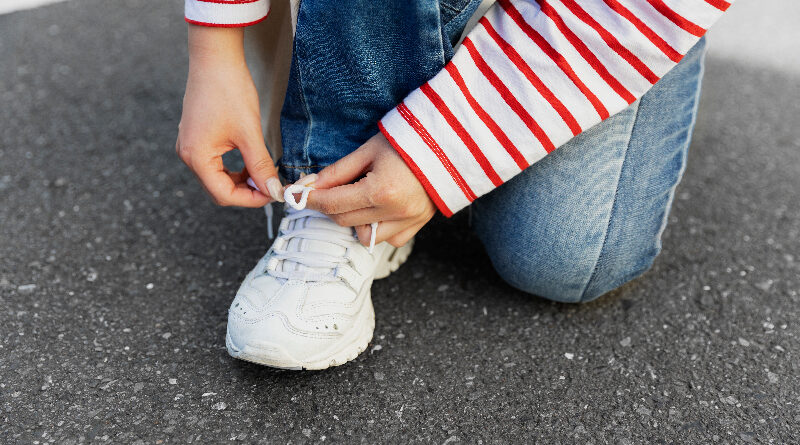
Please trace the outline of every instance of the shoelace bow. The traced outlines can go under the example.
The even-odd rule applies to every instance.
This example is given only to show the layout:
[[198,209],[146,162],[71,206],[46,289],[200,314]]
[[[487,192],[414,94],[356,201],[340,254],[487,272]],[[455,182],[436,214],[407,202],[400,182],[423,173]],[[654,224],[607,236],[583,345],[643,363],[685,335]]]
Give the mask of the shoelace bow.
[[[352,230],[347,233],[331,229],[307,227],[282,229],[279,235],[285,240],[284,245],[288,245],[292,238],[323,241],[339,245],[347,249],[355,236]],[[312,267],[334,269],[340,265],[349,263],[349,259],[341,256],[329,255],[317,252],[292,251],[273,247],[273,258],[280,263],[284,260],[292,261],[307,267]],[[306,209],[309,194],[314,188],[310,185],[293,184],[287,187],[284,192],[284,199],[289,207],[284,218],[290,221],[306,218],[315,218],[328,219],[324,214],[310,209]],[[271,268],[269,274],[284,279],[300,278],[305,280],[322,281],[332,281],[338,279],[331,274],[309,274],[307,270],[298,275],[297,271],[287,271]],[[269,240],[274,238],[273,225],[274,212],[270,203],[264,207],[267,219]],[[371,232],[369,248],[369,253],[373,253],[376,237],[378,222],[371,223]],[[248,178],[247,183],[255,189],[259,189],[252,180]],[[300,201],[295,200],[295,194],[300,194]]]

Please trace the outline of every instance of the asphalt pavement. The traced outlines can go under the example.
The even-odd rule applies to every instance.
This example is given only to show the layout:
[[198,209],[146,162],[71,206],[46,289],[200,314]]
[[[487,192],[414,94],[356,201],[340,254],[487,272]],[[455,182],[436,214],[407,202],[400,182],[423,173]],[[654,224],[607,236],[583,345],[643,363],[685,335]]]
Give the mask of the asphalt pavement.
[[714,55],[709,56],[701,111],[684,181],[678,189],[661,256],[648,274],[595,302],[583,305],[555,304],[517,292],[495,275],[463,212],[449,221],[439,217],[422,232],[409,263],[372,287],[377,319],[375,337],[367,352],[350,364],[320,372],[278,371],[229,358],[224,345],[226,310],[242,278],[268,247],[262,211],[215,208],[173,152],[187,63],[180,2],[78,0],[0,16],[0,443],[8,443],[409,443],[798,443],[800,419],[800,294],[800,73]]

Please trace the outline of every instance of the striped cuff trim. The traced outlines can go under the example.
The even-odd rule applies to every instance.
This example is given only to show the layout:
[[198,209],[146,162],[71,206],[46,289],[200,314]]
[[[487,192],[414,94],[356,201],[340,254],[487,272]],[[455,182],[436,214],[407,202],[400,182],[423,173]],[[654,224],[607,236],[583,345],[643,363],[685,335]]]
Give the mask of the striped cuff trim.
[[269,10],[269,0],[256,0],[252,1],[246,0],[225,1],[217,0],[212,1],[206,0],[185,0],[185,20],[189,23],[202,26],[217,27],[241,27],[253,25],[262,21],[267,17]]
[[472,200],[466,197],[475,195],[461,176],[447,160],[443,160],[444,153],[437,150],[438,144],[420,123],[415,127],[408,115],[409,109],[402,104],[388,112],[378,124],[381,131],[404,160],[423,186],[431,199],[445,216],[449,217],[459,210],[470,204]]

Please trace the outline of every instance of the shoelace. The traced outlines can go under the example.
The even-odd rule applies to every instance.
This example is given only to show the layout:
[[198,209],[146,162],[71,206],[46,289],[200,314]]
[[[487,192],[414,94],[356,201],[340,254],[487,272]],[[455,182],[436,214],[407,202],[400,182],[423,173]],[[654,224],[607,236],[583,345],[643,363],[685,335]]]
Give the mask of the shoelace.
[[[341,264],[347,264],[350,260],[343,257],[314,252],[290,251],[286,249],[273,248],[273,257],[279,264],[284,260],[291,261],[307,267],[334,269]],[[328,219],[324,214],[310,209],[306,209],[309,193],[315,189],[310,185],[293,184],[287,187],[284,192],[284,199],[289,206],[285,217],[288,221],[299,220],[305,218],[319,218]],[[346,248],[352,243],[354,235],[352,230],[348,233],[327,229],[308,227],[283,229],[280,234],[287,246],[292,238],[317,240],[336,244]],[[273,268],[268,272],[274,276],[288,279],[297,278],[316,281],[329,281],[337,279],[333,274],[311,274],[306,270],[298,274],[297,271],[286,271]],[[273,226],[274,211],[270,203],[264,207],[268,225],[268,235],[270,239],[274,239]],[[371,232],[369,248],[369,253],[373,253],[375,244],[378,222],[371,223]],[[253,188],[259,190],[250,177],[246,182]],[[295,194],[300,194],[300,201],[295,200]]]
[[[327,219],[324,214],[308,209],[297,210],[293,208],[288,208],[284,219],[289,221],[288,228],[281,229],[280,236],[283,248],[279,248],[273,245],[270,261],[274,261],[267,271],[271,275],[279,278],[292,279],[301,279],[305,281],[332,281],[337,279],[336,274],[328,272],[342,265],[349,263],[350,259],[342,255],[332,255],[319,252],[299,251],[288,247],[293,239],[308,241],[314,240],[337,245],[345,249],[352,245],[353,237],[350,231],[337,231],[331,227],[309,227],[308,220],[317,218],[322,219]],[[299,267],[293,270],[282,266],[286,261],[296,263]],[[306,223],[303,227],[298,224],[293,225],[290,221],[297,221],[306,219]],[[326,272],[319,272],[314,269],[324,269]]]

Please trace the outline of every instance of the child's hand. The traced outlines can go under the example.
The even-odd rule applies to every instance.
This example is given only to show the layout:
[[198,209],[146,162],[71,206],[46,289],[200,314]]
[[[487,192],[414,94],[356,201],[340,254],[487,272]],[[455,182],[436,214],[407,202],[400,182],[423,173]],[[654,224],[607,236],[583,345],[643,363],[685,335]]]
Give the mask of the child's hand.
[[[243,48],[243,37],[241,29],[207,28],[190,25],[189,35],[190,57],[190,67],[176,149],[181,159],[197,176],[216,204],[224,206],[260,207],[275,199],[281,188],[274,165],[263,140],[257,91],[245,62]],[[241,152],[246,168],[243,172],[231,172],[223,167],[222,154],[237,148]],[[250,188],[246,183],[248,177],[252,177],[261,190],[271,191],[272,198]]]

